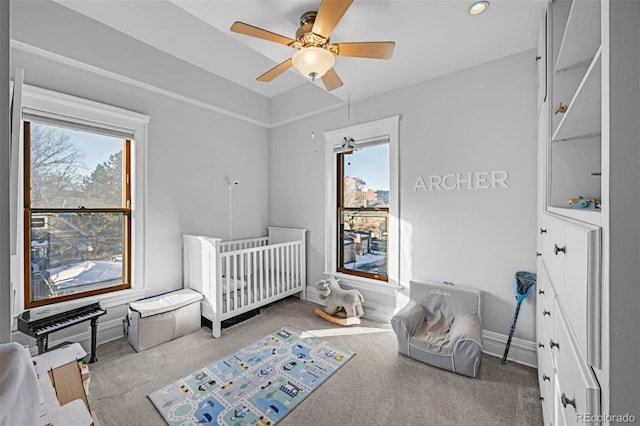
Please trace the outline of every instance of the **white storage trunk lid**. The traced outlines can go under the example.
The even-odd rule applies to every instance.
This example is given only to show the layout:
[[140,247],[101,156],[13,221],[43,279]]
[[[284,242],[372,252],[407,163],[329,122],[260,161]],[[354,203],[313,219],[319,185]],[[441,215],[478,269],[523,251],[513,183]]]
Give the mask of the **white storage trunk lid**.
[[129,308],[134,311],[138,312],[142,318],[178,309],[182,307],[201,300],[204,296],[200,293],[190,289],[184,289],[164,294],[159,296],[141,300],[136,302],[129,303]]

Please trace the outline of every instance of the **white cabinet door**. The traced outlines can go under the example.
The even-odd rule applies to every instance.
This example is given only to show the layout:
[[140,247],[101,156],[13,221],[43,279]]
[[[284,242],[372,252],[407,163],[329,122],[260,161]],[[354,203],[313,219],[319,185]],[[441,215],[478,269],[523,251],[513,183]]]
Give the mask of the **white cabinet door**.
[[554,402],[556,409],[569,425],[589,424],[587,415],[596,415],[600,413],[600,388],[591,370],[587,365],[579,351],[577,343],[573,338],[571,328],[563,314],[559,311],[560,315],[556,317],[554,322],[557,339],[551,353],[556,358],[557,372],[555,387],[556,387],[556,398]]
[[577,340],[580,353],[589,364],[597,368],[600,366],[601,306],[601,248],[600,227],[547,214],[543,214],[542,226],[544,231],[541,235],[542,244],[542,258],[557,297]]
[[565,232],[566,250],[563,261],[563,285],[556,288],[557,296],[560,301],[570,323],[582,354],[590,365],[599,368],[600,358],[600,319],[601,315],[600,306],[601,283],[600,276],[600,228],[595,226],[578,224],[574,223],[566,227]]

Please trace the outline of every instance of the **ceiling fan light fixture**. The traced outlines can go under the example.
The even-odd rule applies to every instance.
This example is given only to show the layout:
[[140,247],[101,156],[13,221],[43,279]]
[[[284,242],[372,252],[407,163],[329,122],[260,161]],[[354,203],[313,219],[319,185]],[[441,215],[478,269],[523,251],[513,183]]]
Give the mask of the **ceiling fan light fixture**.
[[484,0],[482,1],[477,1],[475,2],[469,7],[468,12],[471,15],[478,15],[484,12],[489,6],[489,2]]
[[335,56],[329,51],[319,47],[311,46],[296,51],[291,58],[293,66],[303,75],[310,78],[321,78],[328,70],[332,68],[335,62]]

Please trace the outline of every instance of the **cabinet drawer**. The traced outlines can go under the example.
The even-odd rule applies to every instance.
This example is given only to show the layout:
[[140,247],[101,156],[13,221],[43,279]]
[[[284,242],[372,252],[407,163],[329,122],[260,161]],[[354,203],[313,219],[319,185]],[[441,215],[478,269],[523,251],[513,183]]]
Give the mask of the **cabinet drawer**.
[[543,347],[538,347],[537,353],[538,361],[538,379],[540,391],[540,397],[543,413],[544,425],[547,426],[554,423],[552,422],[553,415],[554,393],[555,368],[554,369],[550,351],[547,345]]
[[557,426],[565,426],[568,424],[567,421],[566,411],[563,407],[561,403],[561,396],[562,392],[560,389],[560,384],[556,377],[553,383],[553,390],[554,400],[553,404],[552,425]]
[[579,414],[600,415],[600,388],[590,368],[585,362],[578,349],[577,343],[573,337],[571,330],[563,314],[560,311],[554,322],[557,339],[553,348],[551,348],[552,355],[556,360],[557,373],[554,385],[556,389],[554,405],[557,407],[556,411],[563,414],[567,424],[572,425],[585,424]]
[[542,228],[545,232],[541,233],[542,258],[560,305],[566,314],[575,334],[581,353],[590,365],[600,369],[600,360],[601,274],[600,270],[601,256],[601,245],[600,228],[595,226],[559,218],[546,214],[543,215]]
[[556,287],[557,296],[560,301],[574,332],[581,351],[588,363],[596,368],[600,368],[600,319],[601,315],[600,304],[601,287],[600,256],[600,228],[588,225],[571,225],[566,228],[565,233],[566,251],[563,268],[563,285]]
[[543,264],[537,275],[537,292],[536,299],[538,324],[539,328],[539,344],[544,344],[547,348],[549,340],[553,335],[553,330],[554,308],[555,292],[549,280],[545,266]]

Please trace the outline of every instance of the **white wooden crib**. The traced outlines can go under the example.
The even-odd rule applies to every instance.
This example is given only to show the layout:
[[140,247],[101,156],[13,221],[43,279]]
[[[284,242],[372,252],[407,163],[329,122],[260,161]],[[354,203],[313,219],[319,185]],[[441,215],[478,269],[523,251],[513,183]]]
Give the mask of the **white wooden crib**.
[[219,238],[195,235],[183,235],[183,273],[184,287],[198,291],[204,295],[201,305],[201,314],[212,322],[212,335],[220,338],[222,321],[239,315],[294,294],[299,293],[301,299],[306,300],[306,229],[268,227],[268,236],[230,241],[223,241]]

